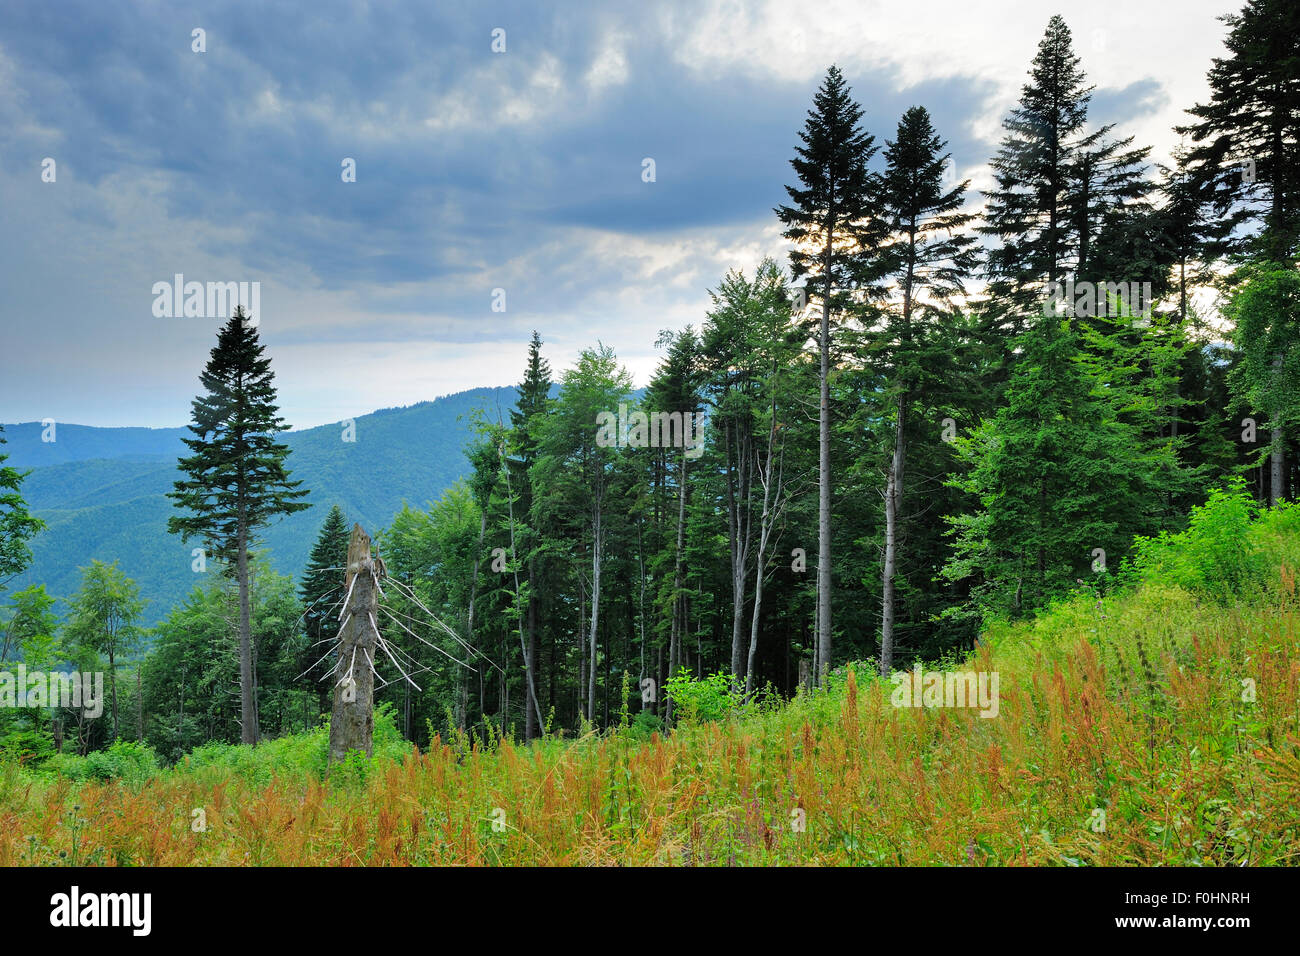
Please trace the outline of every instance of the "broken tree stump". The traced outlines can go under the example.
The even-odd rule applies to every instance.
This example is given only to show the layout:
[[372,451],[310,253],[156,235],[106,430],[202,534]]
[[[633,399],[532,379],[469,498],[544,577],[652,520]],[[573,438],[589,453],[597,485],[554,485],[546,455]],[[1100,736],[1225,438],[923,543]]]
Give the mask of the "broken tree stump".
[[344,586],[345,590],[337,648],[330,734],[329,764],[342,762],[350,751],[360,750],[369,758],[373,752],[373,699],[377,642],[378,579],[383,574],[382,563],[371,555],[371,540],[358,523],[354,525],[349,544]]

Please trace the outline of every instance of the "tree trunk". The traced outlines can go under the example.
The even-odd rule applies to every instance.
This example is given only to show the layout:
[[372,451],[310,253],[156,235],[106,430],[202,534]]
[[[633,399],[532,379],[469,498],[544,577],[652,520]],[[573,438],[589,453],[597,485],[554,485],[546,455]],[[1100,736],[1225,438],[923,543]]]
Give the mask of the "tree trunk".
[[600,596],[600,580],[602,560],[602,518],[599,495],[593,511],[593,572],[592,603],[589,642],[588,689],[588,720],[595,723],[595,707],[597,652],[597,632]]
[[236,569],[239,592],[239,632],[241,711],[241,743],[256,746],[259,737],[253,697],[254,690],[251,640],[251,619],[247,547],[248,535],[245,504],[241,503],[238,510],[237,551]]
[[530,584],[530,595],[528,603],[528,635],[527,666],[529,677],[529,692],[533,700],[533,708],[526,710],[527,714],[525,734],[525,740],[531,740],[545,729],[536,690],[536,663],[538,659],[537,614],[537,602],[531,591],[533,577],[532,564],[530,560],[529,580]]
[[[1278,421],[1278,417],[1275,412],[1273,416],[1274,423],[1271,433],[1270,506],[1276,507],[1285,496],[1284,477],[1285,450],[1283,429]],[[1284,359],[1283,354],[1279,353],[1274,356],[1273,365],[1276,374],[1280,374]]]
[[[665,681],[676,675],[681,655],[682,631],[684,622],[682,586],[682,579],[688,462],[685,449],[683,449],[679,474],[679,495],[672,608],[673,612],[668,659],[668,671]],[[673,714],[673,703],[670,697],[666,705],[665,720],[671,721]]]
[[349,545],[345,583],[345,603],[338,641],[338,658],[331,676],[337,674],[339,678],[333,689],[333,708],[330,729],[330,764],[340,763],[350,751],[360,750],[369,758],[373,751],[373,709],[374,667],[377,633],[377,569],[371,557],[370,539],[358,524],[354,524]]
[[[885,489],[885,559],[881,576],[880,639],[880,674],[887,677],[893,668],[894,580],[898,559],[898,475],[902,470],[902,428],[894,446],[894,455]],[[902,419],[902,407],[897,413]]]
[[[487,520],[486,508],[480,511],[480,530],[473,568],[467,619],[467,640],[472,646],[474,642],[474,625],[476,594],[483,543],[485,539]],[[458,709],[456,716],[458,729],[464,730],[467,720],[470,678],[462,667],[460,676],[457,701]],[[483,710],[483,696],[482,673],[480,669],[479,674],[480,700],[480,712]]]
[[177,749],[179,753],[183,748],[183,725],[184,705],[185,683],[186,672],[182,668],[181,677],[181,683],[179,697],[178,720],[177,743]]
[[736,679],[744,676],[745,653],[744,628],[745,581],[750,541],[749,486],[750,458],[749,442],[739,425],[735,424],[735,448],[734,469],[730,468],[732,461],[732,437],[733,423],[728,422],[725,430],[729,470],[733,473],[727,484],[732,586],[733,594],[731,648],[731,673]]
[[[774,366],[771,388],[772,398],[767,445],[766,463],[760,462],[757,470],[759,480],[763,487],[763,506],[760,521],[758,548],[756,559],[756,576],[754,604],[751,620],[748,656],[745,674],[745,693],[748,698],[753,689],[753,675],[756,657],[763,588],[767,559],[767,547],[777,515],[781,509],[781,467],[777,465],[777,473],[773,474],[775,437],[777,425],[777,399],[776,370]],[[775,503],[772,497],[775,483]]]
[[118,706],[116,687],[115,654],[114,642],[110,641],[108,645],[112,713],[113,721],[113,741],[117,741],[119,737]]
[[828,229],[825,256],[825,287],[820,327],[819,472],[819,519],[817,587],[817,643],[814,680],[819,686],[830,665],[832,650],[831,627],[831,487],[830,452],[829,372],[830,358],[830,299],[832,284],[831,266],[833,229]]
[[529,635],[525,640],[523,620],[524,613],[518,607],[521,588],[517,562],[517,550],[513,504],[513,494],[510,481],[509,466],[504,454],[504,444],[499,449],[502,472],[506,486],[508,510],[512,571],[515,587],[514,605],[516,609],[515,620],[524,659],[525,681],[525,713],[526,717],[525,740],[532,740],[535,715],[538,727],[542,722],[539,704],[537,700],[533,662],[536,644],[535,637],[535,606],[530,593],[527,612]]

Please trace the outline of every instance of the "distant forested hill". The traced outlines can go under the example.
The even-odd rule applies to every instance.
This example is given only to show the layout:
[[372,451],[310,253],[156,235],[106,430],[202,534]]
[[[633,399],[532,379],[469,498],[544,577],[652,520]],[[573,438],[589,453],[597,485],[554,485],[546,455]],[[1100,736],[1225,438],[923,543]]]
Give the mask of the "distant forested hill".
[[[22,489],[33,513],[44,519],[49,527],[31,542],[35,561],[25,574],[9,583],[9,592],[40,582],[55,596],[64,600],[78,588],[79,570],[93,559],[119,560],[122,570],[137,582],[147,600],[146,622],[156,622],[195,585],[197,576],[191,569],[191,547],[166,531],[167,518],[175,511],[166,495],[178,475],[175,458],[186,450],[180,441],[187,429],[102,428],[59,424],[54,443],[42,443],[39,423],[5,425],[7,463],[31,471]],[[330,504],[339,504],[349,521],[359,521],[370,532],[387,524],[405,499],[413,506],[424,506],[469,470],[463,451],[471,431],[471,412],[482,407],[495,419],[498,404],[504,417],[517,399],[514,388],[478,388],[403,408],[384,409],[355,418],[356,442],[343,442],[341,425],[330,425],[283,434],[292,451],[288,462],[294,478],[303,480],[314,506],[267,528],[262,541],[276,570],[295,574],[301,569]]]

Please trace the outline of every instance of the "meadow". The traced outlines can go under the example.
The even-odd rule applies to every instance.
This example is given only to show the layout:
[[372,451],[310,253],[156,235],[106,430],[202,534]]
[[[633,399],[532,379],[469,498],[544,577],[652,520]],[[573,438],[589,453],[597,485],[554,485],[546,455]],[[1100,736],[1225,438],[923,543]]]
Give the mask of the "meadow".
[[862,662],[835,669],[826,688],[785,701],[769,694],[744,702],[720,679],[676,688],[682,719],[670,733],[653,732],[637,717],[628,680],[618,726],[519,744],[509,734],[481,737],[444,730],[423,753],[402,740],[387,709],[377,714],[374,758],[354,758],[326,772],[327,727],[250,747],[210,743],[166,768],[146,746],[127,742],[85,757],[59,756],[36,766],[11,761],[0,767],[0,865],[210,866],[395,865],[704,866],[797,865],[1262,866],[1295,864],[1300,853],[1300,608],[1300,506],[1256,510],[1243,490],[1216,492],[1181,534],[1141,541],[1134,561],[1025,622],[989,624],[970,656],[926,665],[999,673],[1000,702],[992,720],[973,709],[892,707],[893,684]]

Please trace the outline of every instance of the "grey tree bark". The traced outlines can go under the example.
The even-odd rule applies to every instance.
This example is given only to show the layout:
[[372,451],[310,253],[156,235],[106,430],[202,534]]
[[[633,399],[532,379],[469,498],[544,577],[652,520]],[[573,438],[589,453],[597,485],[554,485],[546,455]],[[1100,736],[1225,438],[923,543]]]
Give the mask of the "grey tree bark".
[[766,566],[768,544],[777,519],[782,509],[782,466],[779,461],[774,463],[777,404],[774,381],[773,386],[773,398],[765,462],[759,462],[756,469],[759,480],[763,488],[763,506],[760,523],[756,560],[756,579],[754,604],[751,618],[748,656],[745,674],[745,693],[748,698],[753,689],[753,675],[758,643],[758,634]]
[[[831,503],[829,382],[830,348],[830,303],[832,287],[831,263],[834,230],[832,225],[827,231],[825,254],[825,288],[823,296],[819,343],[820,348],[819,453],[819,512],[817,594],[817,643],[814,680],[819,686],[830,665],[832,650],[831,625]],[[833,209],[829,220],[834,221]]]
[[371,540],[358,523],[354,525],[349,544],[345,583],[345,599],[339,636],[337,661],[331,676],[338,675],[339,679],[334,685],[329,758],[331,764],[343,761],[349,751],[360,750],[368,757],[373,754],[373,711],[374,665],[376,651],[378,596],[376,585],[377,570],[371,555]]
[[[1283,430],[1274,414],[1274,424],[1271,431],[1270,480],[1270,505],[1275,508],[1281,499],[1285,497],[1284,479],[1284,451],[1285,447]],[[1280,374],[1284,359],[1283,354],[1279,353],[1274,356],[1273,365],[1276,374]]]

